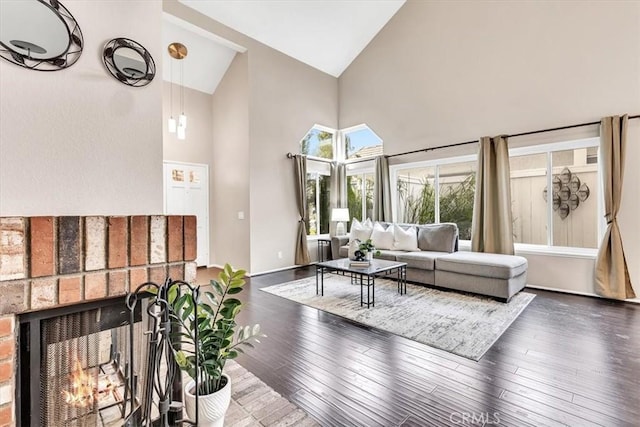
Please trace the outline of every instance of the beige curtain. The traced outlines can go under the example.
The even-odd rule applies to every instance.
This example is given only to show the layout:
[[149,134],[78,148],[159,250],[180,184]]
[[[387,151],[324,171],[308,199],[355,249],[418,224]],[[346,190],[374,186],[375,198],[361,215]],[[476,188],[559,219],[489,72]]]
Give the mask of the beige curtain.
[[383,221],[392,222],[391,199],[389,170],[388,159],[385,155],[376,157],[375,162],[373,206],[373,220]]
[[295,259],[295,265],[306,265],[310,263],[310,258],[307,243],[307,233],[305,220],[306,216],[306,192],[307,176],[306,157],[298,154],[294,156],[295,169],[296,199],[300,218],[298,224],[298,232],[296,244]]
[[[342,208],[347,207],[346,166],[344,163],[333,162],[331,165],[331,192],[330,190],[331,204],[331,208]],[[334,236],[337,223],[332,221],[330,224],[330,235]]]
[[620,232],[617,221],[617,216],[621,202],[624,170],[626,140],[627,136],[628,116],[624,114],[622,118],[618,116],[606,117],[601,120],[600,135],[601,133],[600,148],[605,206],[607,225],[604,237],[599,249],[596,261],[595,282],[596,293],[604,297],[618,299],[635,298],[635,294],[632,287],[625,256]]
[[480,141],[472,223],[472,251],[505,254],[514,254],[510,185],[510,171],[507,136],[499,136],[494,138],[482,137]]

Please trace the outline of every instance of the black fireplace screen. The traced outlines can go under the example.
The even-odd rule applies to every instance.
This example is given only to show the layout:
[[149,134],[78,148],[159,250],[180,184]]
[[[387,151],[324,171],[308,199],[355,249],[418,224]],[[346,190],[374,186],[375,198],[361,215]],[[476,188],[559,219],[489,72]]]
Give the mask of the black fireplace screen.
[[[72,427],[79,426],[122,426],[134,407],[144,406],[148,397],[146,384],[147,360],[148,335],[139,308],[134,314],[133,328],[129,327],[132,318],[122,299],[104,302],[98,307],[77,306],[36,313],[21,317],[20,346],[20,371],[19,390],[20,396],[19,425]],[[133,361],[133,382],[129,364]]]

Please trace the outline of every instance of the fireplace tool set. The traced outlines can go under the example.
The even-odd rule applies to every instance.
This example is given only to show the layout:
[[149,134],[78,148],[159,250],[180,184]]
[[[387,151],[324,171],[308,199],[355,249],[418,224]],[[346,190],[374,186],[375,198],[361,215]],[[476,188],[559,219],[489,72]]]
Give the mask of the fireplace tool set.
[[[173,281],[169,278],[161,285],[151,282],[144,283],[126,296],[126,305],[130,314],[129,334],[130,348],[134,348],[134,314],[139,304],[143,305],[148,317],[146,336],[148,344],[148,363],[146,367],[145,380],[140,394],[142,398],[138,401],[136,397],[138,384],[133,352],[131,352],[128,367],[127,377],[129,384],[125,389],[129,392],[125,395],[125,406],[131,409],[124,417],[124,427],[146,427],[197,426],[199,415],[198,398],[196,389],[195,412],[195,420],[189,420],[182,417],[183,410],[182,397],[182,382],[180,372],[174,356],[174,351],[179,344],[172,343],[171,334],[176,333],[179,326],[173,323],[171,318],[170,289],[177,289],[181,292],[189,292],[194,301],[200,301],[200,287],[191,285],[183,281]],[[195,351],[195,371],[200,372],[197,345]],[[198,342],[198,332],[196,327],[195,332],[195,341]]]

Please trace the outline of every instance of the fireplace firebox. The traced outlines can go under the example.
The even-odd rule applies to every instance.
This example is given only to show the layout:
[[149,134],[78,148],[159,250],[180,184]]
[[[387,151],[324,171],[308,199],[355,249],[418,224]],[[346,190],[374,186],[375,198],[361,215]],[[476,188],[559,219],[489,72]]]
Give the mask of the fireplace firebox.
[[109,427],[127,425],[136,425],[135,418],[153,395],[148,397],[147,378],[147,353],[149,336],[144,313],[144,304],[138,304],[133,311],[128,309],[124,297],[119,297],[19,315],[19,347],[17,392],[20,397],[20,405],[17,409],[17,425],[69,427],[82,426]]

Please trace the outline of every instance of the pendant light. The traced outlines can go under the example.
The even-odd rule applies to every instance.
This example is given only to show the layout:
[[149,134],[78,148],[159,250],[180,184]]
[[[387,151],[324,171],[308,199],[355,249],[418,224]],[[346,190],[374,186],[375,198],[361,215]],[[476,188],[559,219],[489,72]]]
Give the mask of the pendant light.
[[[177,121],[173,118],[173,104],[172,91],[171,94],[171,116],[169,120],[169,133],[177,132],[178,139],[182,140],[186,140],[186,132],[187,118],[184,112],[184,68],[182,60],[187,56],[188,52],[187,48],[182,43],[174,42],[168,46],[168,52],[172,58],[180,61],[180,114]],[[173,87],[173,77],[171,74],[172,85]],[[172,65],[171,72],[173,69]]]

